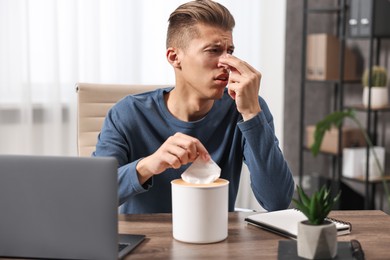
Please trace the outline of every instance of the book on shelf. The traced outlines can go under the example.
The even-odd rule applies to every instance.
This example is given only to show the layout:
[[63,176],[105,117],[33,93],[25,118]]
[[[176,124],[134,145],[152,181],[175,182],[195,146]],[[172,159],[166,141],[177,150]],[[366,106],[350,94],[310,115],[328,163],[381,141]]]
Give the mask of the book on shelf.
[[[292,239],[297,239],[298,227],[298,223],[302,221],[307,220],[307,218],[302,212],[297,209],[285,209],[287,210],[282,210],[263,213],[259,213],[247,216],[244,220],[248,223],[267,230]],[[325,219],[334,223],[335,223],[338,235],[345,235],[350,233],[352,229],[351,223],[329,217]]]

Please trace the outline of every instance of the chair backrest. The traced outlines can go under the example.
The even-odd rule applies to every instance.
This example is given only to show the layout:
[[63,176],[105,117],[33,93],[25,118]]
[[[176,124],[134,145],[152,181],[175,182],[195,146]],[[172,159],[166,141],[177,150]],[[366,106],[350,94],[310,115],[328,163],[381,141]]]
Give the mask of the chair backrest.
[[80,83],[75,85],[78,98],[77,105],[77,139],[78,155],[80,156],[89,157],[95,149],[98,135],[99,134],[105,117],[109,109],[118,101],[125,96],[144,92],[168,86],[158,85],[128,85],[106,84]]

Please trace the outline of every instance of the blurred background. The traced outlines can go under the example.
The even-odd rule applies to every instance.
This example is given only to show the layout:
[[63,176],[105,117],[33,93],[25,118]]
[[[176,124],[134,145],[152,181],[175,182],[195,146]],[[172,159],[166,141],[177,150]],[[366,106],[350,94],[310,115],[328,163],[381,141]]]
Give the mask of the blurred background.
[[[174,74],[165,57],[165,38],[169,14],[178,6],[187,1],[171,0],[167,1],[153,0],[0,0],[0,154],[64,155],[77,156],[76,139],[76,97],[75,86],[76,82],[131,84],[174,84]],[[236,49],[234,54],[249,63],[263,74],[260,93],[267,101],[274,115],[276,132],[283,148],[283,122],[285,23],[286,0],[266,1],[249,0],[241,1],[229,0],[219,1],[230,10],[236,19],[236,25],[233,34]],[[245,185],[239,196],[238,206],[243,207],[258,208],[252,197],[250,189]],[[249,183],[245,172],[243,183]]]

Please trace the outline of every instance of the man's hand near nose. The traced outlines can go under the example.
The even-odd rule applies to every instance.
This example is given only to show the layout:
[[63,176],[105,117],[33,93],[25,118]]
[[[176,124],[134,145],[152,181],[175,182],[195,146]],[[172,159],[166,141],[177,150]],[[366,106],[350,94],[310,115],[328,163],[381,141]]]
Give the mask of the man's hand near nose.
[[258,99],[258,95],[260,87],[261,77],[261,73],[245,62],[232,55],[228,54],[222,58],[221,56],[220,62],[229,66],[230,70],[231,70],[229,78],[228,90],[229,94],[236,102],[237,109],[243,117],[244,121],[251,119],[261,111],[261,108]]

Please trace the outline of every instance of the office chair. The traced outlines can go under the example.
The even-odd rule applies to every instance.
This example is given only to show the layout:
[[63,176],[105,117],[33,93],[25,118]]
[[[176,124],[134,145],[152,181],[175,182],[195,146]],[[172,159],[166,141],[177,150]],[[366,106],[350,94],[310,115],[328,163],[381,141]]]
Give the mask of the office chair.
[[168,86],[158,85],[128,85],[106,84],[79,83],[76,84],[77,100],[77,143],[78,155],[82,157],[89,157],[95,149],[98,135],[100,132],[103,122],[108,111],[114,104],[122,98],[130,94],[136,94]]

